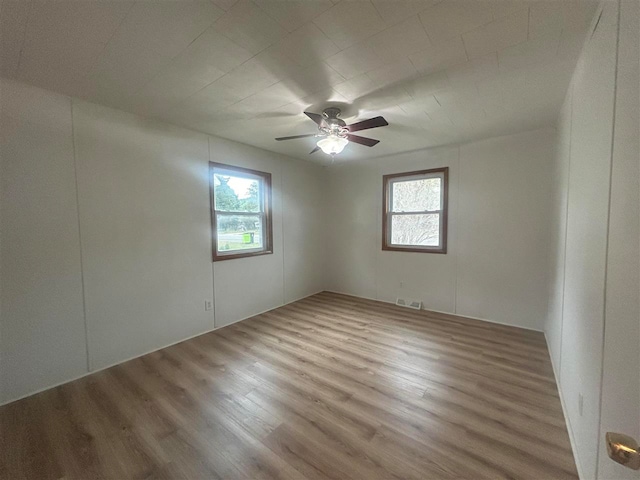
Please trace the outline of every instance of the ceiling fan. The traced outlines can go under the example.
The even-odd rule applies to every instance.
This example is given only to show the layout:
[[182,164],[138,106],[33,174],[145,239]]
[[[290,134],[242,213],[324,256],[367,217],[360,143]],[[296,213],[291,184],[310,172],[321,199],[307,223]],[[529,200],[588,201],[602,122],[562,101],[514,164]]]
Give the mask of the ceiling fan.
[[319,150],[332,156],[340,153],[349,142],[357,143],[365,146],[374,147],[380,141],[352,134],[352,132],[378,127],[387,126],[388,122],[381,116],[376,117],[348,125],[340,118],[341,112],[339,108],[335,107],[328,107],[320,114],[309,112],[304,112],[309,118],[315,122],[318,126],[319,133],[308,134],[276,138],[275,140],[280,141],[311,137],[323,137],[317,142],[317,146],[309,153],[312,154]]

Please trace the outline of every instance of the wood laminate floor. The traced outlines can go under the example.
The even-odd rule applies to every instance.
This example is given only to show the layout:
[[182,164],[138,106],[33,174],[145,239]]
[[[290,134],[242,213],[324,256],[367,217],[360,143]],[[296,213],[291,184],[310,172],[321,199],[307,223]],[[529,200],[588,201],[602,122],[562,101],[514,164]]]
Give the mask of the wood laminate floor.
[[543,334],[439,313],[418,312],[378,302],[324,292],[0,408],[0,478],[64,478],[321,479],[578,478]]

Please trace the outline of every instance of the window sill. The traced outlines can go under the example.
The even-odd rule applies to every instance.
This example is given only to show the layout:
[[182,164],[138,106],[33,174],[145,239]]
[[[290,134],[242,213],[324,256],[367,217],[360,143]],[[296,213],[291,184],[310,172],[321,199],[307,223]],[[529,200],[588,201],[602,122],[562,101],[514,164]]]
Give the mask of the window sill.
[[393,251],[404,252],[425,253],[446,254],[447,252],[446,248],[420,248],[406,247],[383,245],[382,248],[383,251]]
[[233,254],[221,255],[214,253],[213,256],[213,262],[228,260],[242,258],[254,257],[259,256],[273,254],[273,250],[266,250],[264,251],[250,252]]

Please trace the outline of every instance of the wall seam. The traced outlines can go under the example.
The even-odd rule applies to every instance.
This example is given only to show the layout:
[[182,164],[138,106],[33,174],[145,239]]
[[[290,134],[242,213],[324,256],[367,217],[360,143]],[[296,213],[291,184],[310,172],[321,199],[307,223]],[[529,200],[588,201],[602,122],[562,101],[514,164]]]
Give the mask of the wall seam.
[[[216,311],[217,303],[215,291],[215,262],[211,261],[212,286],[213,316],[213,327],[216,328],[216,323],[217,315]],[[209,197],[211,194],[211,187],[209,183],[211,181],[211,177],[209,169],[209,162],[212,162],[211,155],[211,144],[210,137],[211,136],[207,135],[208,158],[207,167],[208,191]],[[211,226],[210,241],[210,254],[213,255],[213,247],[214,249],[213,241],[212,228]],[[212,213],[210,210],[210,218]],[[213,221],[212,219],[209,221]]]
[[[611,135],[609,177],[608,207],[607,211],[606,242],[604,264],[604,270],[602,322],[602,337],[600,370],[600,390],[597,421],[598,429],[597,434],[599,438],[602,429],[602,407],[604,376],[605,340],[607,317],[606,313],[607,305],[608,258],[609,254],[611,211],[611,206],[613,175],[613,166],[617,102],[618,73],[619,59],[620,24],[621,6],[620,0],[617,1],[616,37],[614,79]],[[599,470],[600,455],[599,440],[598,437],[598,447],[596,451],[595,471],[597,477]]]
[[[194,334],[188,337],[174,341],[170,343],[134,356],[123,359],[99,368],[94,371],[83,373],[83,374],[37,390],[30,392],[26,394],[0,403],[0,408],[12,403],[72,382],[125,363],[142,357],[151,353],[156,352],[201,336],[207,335],[213,332],[237,323],[245,321],[271,311],[281,308],[286,305],[281,305],[270,308],[231,322],[225,325]],[[322,293],[319,291],[314,293],[307,295],[288,303],[294,303],[308,297]]]
[[86,299],[86,293],[84,273],[83,248],[82,242],[81,225],[78,173],[77,162],[76,143],[75,126],[73,108],[74,103],[73,98],[70,98],[70,109],[72,138],[72,145],[75,183],[76,203],[76,209],[78,225],[79,253],[81,281],[82,300],[85,340],[86,362],[87,372],[91,372],[92,365],[91,365],[87,316]]
[[[377,231],[374,241],[376,243],[374,252],[374,280],[373,284],[374,288],[374,295],[376,300],[380,300],[380,292],[378,279],[382,261],[382,256],[384,253],[381,248],[381,245],[387,232],[382,232],[383,214],[381,210],[377,207],[376,220],[376,225],[375,227]],[[376,179],[379,185],[375,188],[380,188],[382,185],[382,190],[377,190],[383,193],[380,197],[375,197],[379,200],[377,205],[381,205],[384,197],[384,189],[383,182],[380,182],[384,175],[383,169],[380,161],[377,159],[375,163]],[[398,297],[404,293],[398,290]]]
[[458,309],[458,273],[459,251],[459,229],[460,223],[459,213],[460,209],[459,207],[460,203],[461,179],[462,170],[461,165],[461,147],[457,146],[457,169],[456,194],[455,214],[456,222],[456,227],[454,232],[455,236],[454,261],[454,304],[453,313],[457,315]]
[[[3,365],[2,344],[2,293],[3,289],[2,278],[2,263],[3,265],[2,256],[2,230],[0,230],[0,365]],[[2,207],[3,201],[4,180],[3,182],[4,170],[4,164],[0,161],[0,226],[4,224],[3,208]],[[0,399],[4,399],[4,374],[3,376],[4,369],[0,369]],[[0,116],[0,129],[1,131],[4,122],[1,113]],[[3,149],[0,144],[0,160],[3,157]],[[2,95],[3,84],[0,81],[0,98]],[[0,14],[1,12],[1,4],[0,6]]]
[[571,169],[572,135],[573,131],[573,95],[574,87],[572,82],[569,92],[570,98],[569,107],[569,139],[568,152],[566,193],[567,191],[565,213],[565,225],[563,253],[562,280],[562,289],[560,309],[560,344],[558,358],[558,379],[559,388],[562,384],[562,364],[563,342],[564,320],[565,295],[566,289],[566,269],[567,253],[568,231],[569,208]]
[[[286,254],[285,241],[286,241],[284,232],[285,230],[285,220],[286,216],[285,214],[284,187],[283,189],[284,181],[284,166],[280,164],[280,195],[281,213],[282,217],[281,222],[281,233],[282,255],[282,305],[286,304],[286,284],[285,286],[286,276],[285,272],[286,264]],[[272,198],[272,203],[271,208],[273,213],[273,191],[271,192]],[[270,246],[274,251],[274,245]],[[272,216],[272,222],[273,220],[273,214]]]
[[27,14],[27,18],[25,23],[24,30],[22,33],[22,37],[21,46],[19,51],[18,60],[17,64],[15,68],[15,72],[16,77],[18,76],[22,65],[23,55],[24,50],[26,43],[27,34],[28,28],[33,12],[33,1],[29,1],[29,10]]

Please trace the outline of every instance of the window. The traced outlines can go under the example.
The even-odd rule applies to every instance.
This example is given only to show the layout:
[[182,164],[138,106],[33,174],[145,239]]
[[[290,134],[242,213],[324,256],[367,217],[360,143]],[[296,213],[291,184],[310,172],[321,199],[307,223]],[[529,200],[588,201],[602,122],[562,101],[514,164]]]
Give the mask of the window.
[[446,253],[448,167],[443,168],[388,175],[383,176],[383,250],[440,253]]
[[213,249],[213,261],[217,261],[272,253],[271,190],[271,174],[218,163],[210,163],[210,188],[212,219]]

